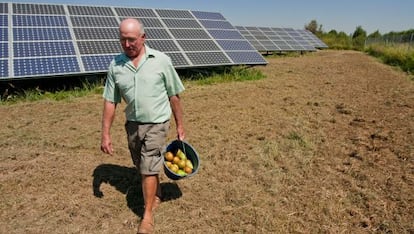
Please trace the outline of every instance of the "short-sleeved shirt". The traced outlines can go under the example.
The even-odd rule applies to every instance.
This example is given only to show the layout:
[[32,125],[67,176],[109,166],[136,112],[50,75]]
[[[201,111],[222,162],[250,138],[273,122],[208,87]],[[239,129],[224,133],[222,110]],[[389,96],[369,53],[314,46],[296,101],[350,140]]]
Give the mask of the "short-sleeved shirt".
[[133,65],[132,60],[123,53],[117,56],[112,60],[108,72],[103,97],[108,101],[116,103],[120,103],[122,99],[126,102],[125,112],[127,120],[145,123],[163,123],[171,118],[171,110],[169,97],[176,95],[184,91],[184,87],[175,69],[172,64],[171,59],[165,54],[159,51],[153,49],[145,45],[145,56],[137,67]]

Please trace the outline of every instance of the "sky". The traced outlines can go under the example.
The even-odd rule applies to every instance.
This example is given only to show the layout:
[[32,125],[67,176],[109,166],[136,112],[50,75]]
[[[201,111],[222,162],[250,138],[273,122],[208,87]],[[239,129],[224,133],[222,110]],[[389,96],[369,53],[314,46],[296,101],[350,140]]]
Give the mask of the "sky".
[[9,2],[22,3],[35,3],[58,4],[80,5],[103,6],[117,6],[160,9],[195,10],[221,13],[233,26],[241,26],[282,27],[288,28],[302,29],[313,20],[317,21],[318,25],[322,25],[322,31],[327,32],[334,30],[349,34],[353,33],[359,25],[369,34],[378,30],[382,35],[392,31],[397,32],[414,29],[414,0],[283,0],[193,0],[101,0],[97,1],[87,0],[14,0]]

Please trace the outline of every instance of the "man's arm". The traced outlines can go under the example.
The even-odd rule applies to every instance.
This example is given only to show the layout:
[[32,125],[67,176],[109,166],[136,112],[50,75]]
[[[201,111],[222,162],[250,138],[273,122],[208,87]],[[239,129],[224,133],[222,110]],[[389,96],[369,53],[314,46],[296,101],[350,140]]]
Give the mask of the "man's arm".
[[177,137],[179,140],[184,140],[185,136],[185,133],[183,123],[183,112],[180,100],[180,98],[178,95],[174,95],[174,96],[169,97],[171,106],[175,121],[176,125]]
[[104,106],[102,120],[102,126],[101,147],[101,151],[108,154],[112,155],[113,153],[113,147],[111,138],[110,133],[110,131],[115,115],[116,104],[112,102],[105,100],[104,101]]

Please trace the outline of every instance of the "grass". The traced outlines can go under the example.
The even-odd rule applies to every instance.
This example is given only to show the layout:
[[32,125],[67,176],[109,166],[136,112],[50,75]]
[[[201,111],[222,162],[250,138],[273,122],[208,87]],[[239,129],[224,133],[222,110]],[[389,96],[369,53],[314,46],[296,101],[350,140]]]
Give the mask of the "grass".
[[[8,104],[25,101],[30,102],[42,100],[52,100],[56,101],[65,100],[69,100],[73,98],[82,97],[92,93],[97,94],[101,94],[103,91],[102,79],[98,81],[90,82],[84,82],[79,85],[72,88],[64,88],[60,90],[48,91],[42,89],[38,87],[34,88],[24,89],[8,95],[4,95],[0,101],[0,105]],[[188,73],[182,75],[182,79],[190,82],[194,82],[200,85],[207,85],[214,84],[237,81],[237,82],[251,80],[257,80],[266,77],[263,73],[256,69],[243,66],[238,66],[234,67],[225,67],[214,70],[211,70],[206,73],[196,72]]]
[[42,89],[38,87],[34,88],[23,89],[19,90],[7,95],[4,95],[0,101],[0,105],[10,104],[20,102],[31,102],[43,100],[52,100],[56,101],[65,100],[69,100],[73,98],[82,97],[86,96],[92,93],[98,94],[103,92],[103,87],[100,82],[84,82],[79,86],[71,88],[65,88],[58,90],[50,90]]
[[231,67],[223,67],[216,70],[211,70],[206,73],[197,72],[189,74],[183,76],[183,79],[194,81],[197,85],[207,85],[223,83],[237,81],[235,82],[254,80],[258,80],[263,78],[266,76],[262,72],[258,70],[253,68],[249,68],[245,66],[235,66]]
[[413,74],[414,72],[414,48],[408,44],[397,44],[391,45],[373,44],[368,46],[366,50],[367,53],[375,57],[377,57],[383,62],[388,65],[395,66],[400,68],[404,71]]

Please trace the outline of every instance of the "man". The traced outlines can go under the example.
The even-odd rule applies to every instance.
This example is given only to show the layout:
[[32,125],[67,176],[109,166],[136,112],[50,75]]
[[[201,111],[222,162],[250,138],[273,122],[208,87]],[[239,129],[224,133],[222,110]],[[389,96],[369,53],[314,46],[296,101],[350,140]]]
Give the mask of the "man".
[[159,178],[159,174],[163,167],[164,158],[162,154],[164,145],[169,127],[169,121],[172,113],[176,123],[177,138],[182,141],[185,136],[183,124],[183,114],[179,94],[184,91],[184,87],[168,56],[156,50],[150,48],[144,44],[146,38],[143,25],[138,19],[124,19],[119,26],[120,40],[124,52],[114,58],[110,65],[103,95],[104,99],[104,104],[102,120],[102,129],[101,150],[105,153],[112,155],[114,151],[110,134],[110,129],[115,116],[115,108],[122,98],[126,103],[125,113],[127,121],[125,125],[128,139],[128,145],[133,162],[142,176],[142,188],[145,207],[144,214],[138,229],[138,233],[152,233],[154,226],[153,211],[161,201],[161,194]]

